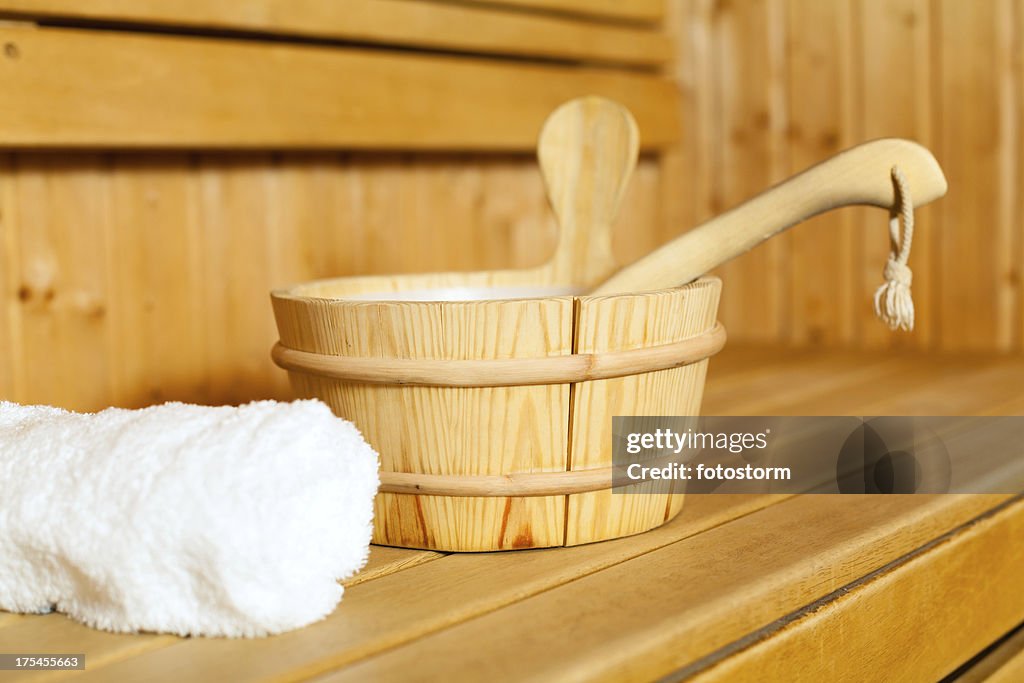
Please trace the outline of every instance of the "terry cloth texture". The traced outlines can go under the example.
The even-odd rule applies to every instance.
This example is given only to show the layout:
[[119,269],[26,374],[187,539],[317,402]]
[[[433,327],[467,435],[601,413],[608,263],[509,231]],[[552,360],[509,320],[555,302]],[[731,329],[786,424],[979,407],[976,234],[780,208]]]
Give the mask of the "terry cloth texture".
[[54,408],[0,403],[0,609],[18,612],[45,612],[56,609],[91,626],[119,632],[147,631],[206,636],[263,636],[307,625],[332,613],[344,591],[338,580],[350,576],[365,564],[372,530],[373,500],[378,484],[378,457],[352,424],[334,416],[323,402],[309,400],[286,403],[263,401],[237,407],[204,407],[174,403],[138,410],[109,409],[95,414],[78,414]]

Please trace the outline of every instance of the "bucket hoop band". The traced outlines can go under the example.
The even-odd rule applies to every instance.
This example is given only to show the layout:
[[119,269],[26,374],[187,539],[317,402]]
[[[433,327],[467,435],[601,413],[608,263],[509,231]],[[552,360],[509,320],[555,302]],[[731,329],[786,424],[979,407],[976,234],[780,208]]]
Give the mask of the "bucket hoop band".
[[720,351],[726,342],[725,328],[718,322],[714,327],[702,334],[672,343],[619,351],[575,354],[535,358],[453,360],[384,358],[327,355],[291,349],[277,342],[272,351],[273,360],[280,367],[286,370],[352,382],[412,386],[459,387],[492,387],[561,384],[626,376],[684,366],[706,359]]
[[612,488],[614,467],[575,471],[528,473],[504,475],[441,475],[380,471],[380,492],[421,495],[465,497],[528,497],[576,494]]

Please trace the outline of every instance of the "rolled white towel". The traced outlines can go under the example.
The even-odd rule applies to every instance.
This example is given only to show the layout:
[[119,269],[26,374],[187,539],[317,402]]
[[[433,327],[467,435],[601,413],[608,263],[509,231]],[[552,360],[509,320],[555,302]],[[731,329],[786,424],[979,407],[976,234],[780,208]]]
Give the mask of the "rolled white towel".
[[320,401],[262,402],[236,407],[204,407],[174,403],[133,411],[114,408],[92,415],[0,402],[0,609],[19,612],[59,611],[92,626],[118,632],[148,631],[207,636],[261,636],[300,627],[325,617],[335,608],[344,591],[337,580],[350,576],[365,564],[372,530],[373,499],[378,485],[378,457],[352,424],[336,417]]

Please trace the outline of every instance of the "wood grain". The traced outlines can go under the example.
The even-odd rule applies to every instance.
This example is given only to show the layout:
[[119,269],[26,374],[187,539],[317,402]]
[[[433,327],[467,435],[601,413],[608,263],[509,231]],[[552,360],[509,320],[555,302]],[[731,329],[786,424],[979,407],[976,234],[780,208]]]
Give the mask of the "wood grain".
[[40,158],[20,164],[13,182],[16,194],[13,216],[19,226],[16,239],[19,280],[16,291],[22,354],[17,360],[20,375],[21,400],[30,403],[52,402],[58,405],[106,404],[112,399],[109,299],[109,229],[112,211],[108,173],[99,154],[76,159]]
[[[77,153],[59,155],[28,152],[0,154],[0,223],[5,315],[0,323],[0,368],[9,366],[12,379],[0,383],[0,398],[90,411],[114,405],[134,408],[170,399],[204,403],[290,396],[285,374],[270,361],[270,349],[277,337],[268,298],[269,290],[323,277],[422,270],[532,268],[550,258],[558,236],[535,161],[522,155],[472,157],[456,154],[384,155],[319,152],[267,153]],[[67,302],[95,300],[97,287],[109,283],[102,316],[94,319],[72,311]],[[651,207],[660,189],[655,181],[628,187],[624,203]],[[650,227],[629,222],[625,215],[616,228],[617,236]],[[657,161],[648,157],[639,163],[645,174],[658,176]],[[80,323],[96,332],[75,332]]]
[[[56,613],[41,616],[29,615],[16,615],[0,612],[0,628],[10,628],[3,640],[5,647],[17,647],[17,652],[61,652],[70,647],[76,652],[85,652],[87,657],[87,670],[100,669],[114,662],[186,641],[173,636],[112,634],[85,626]],[[345,581],[346,591],[361,583],[390,575],[444,557],[437,553],[372,546],[368,563],[359,573]],[[75,674],[66,672],[37,671],[33,672],[19,672],[16,676],[17,681],[47,681]],[[8,672],[0,672],[0,680],[6,680],[5,676],[16,677]]]
[[[573,387],[568,467],[574,471],[612,467],[612,418],[617,415],[699,415],[708,360],[678,368],[581,383]],[[715,325],[720,287],[718,279],[708,277],[693,284],[682,298],[674,291],[611,297],[584,297],[577,301],[574,350],[579,353],[599,353],[615,349],[627,349],[674,342],[696,336]],[[683,496],[660,483],[652,482],[637,486],[575,494],[567,497],[566,545],[576,545],[642,532],[659,525],[677,514],[683,505]]]
[[[929,4],[926,0],[862,0],[853,6],[853,65],[857,91],[852,124],[853,135],[864,140],[890,134],[913,139],[933,149],[943,158],[933,136],[935,107],[932,92],[936,69],[931,52],[938,44],[931,32]],[[907,347],[926,348],[934,344],[937,319],[935,288],[939,279],[934,277],[936,248],[942,238],[936,216],[945,212],[945,203],[940,203],[915,210],[915,232],[910,265],[919,276],[914,278],[915,332],[911,335],[894,332],[877,323],[871,303],[876,289],[882,282],[882,271],[890,251],[887,232],[880,228],[878,213],[857,209],[851,210],[849,219],[855,232],[855,243],[852,255],[857,260],[853,295],[855,342],[865,348]],[[893,78],[894,70],[902,75]]]
[[369,558],[366,565],[356,574],[343,582],[346,588],[353,586],[444,557],[441,553],[380,546],[371,546]]
[[960,683],[980,683],[984,680],[988,683],[1013,683],[1024,677],[1024,630],[1019,627],[1005,640],[997,644],[995,648],[956,679]]
[[[568,385],[459,388],[361,384],[291,372],[292,386],[297,396],[322,398],[340,415],[352,420],[381,455],[383,470],[432,474],[498,475],[519,472],[564,471],[567,447]],[[325,354],[414,359],[446,358],[450,359],[527,358],[570,353],[572,349],[572,299],[564,297],[539,300],[428,303],[382,302],[347,304],[320,299],[274,299],[282,345]],[[375,542],[412,547],[470,550],[560,545],[564,536],[564,497],[506,498],[468,498],[381,493],[375,503]]]
[[651,290],[682,285],[774,237],[798,223],[833,210],[855,205],[873,206],[890,210],[896,205],[896,193],[891,173],[896,165],[905,173],[909,184],[916,188],[915,203],[923,206],[944,196],[948,188],[942,169],[930,151],[914,142],[895,137],[862,143],[827,158],[702,224],[619,271],[593,289],[592,293],[601,295]]
[[559,104],[578,95],[595,94],[618,100],[634,112],[645,148],[662,147],[679,138],[671,84],[655,75],[616,70],[528,64],[350,48],[272,44],[247,41],[63,29],[3,27],[0,31],[0,43],[11,46],[0,61],[0,82],[7,94],[0,118],[6,147],[346,148],[532,150],[542,121]]
[[[883,215],[857,208],[823,219],[758,249],[718,274],[723,275],[723,321],[736,341],[781,341],[802,346],[900,347],[955,350],[994,349],[1022,350],[1021,206],[1017,192],[1021,156],[1019,72],[1014,65],[1020,54],[1020,5],[997,0],[974,3],[913,1],[829,0],[821,2],[690,3],[669,17],[677,43],[676,77],[683,91],[685,163],[672,166],[670,198],[663,200],[673,213],[690,217],[669,225],[677,231],[696,224],[744,197],[732,195],[782,166],[785,175],[843,145],[890,134],[912,138],[931,148],[950,175],[951,196],[920,212],[911,263],[921,324],[912,335],[890,333],[875,320],[870,302],[888,251]],[[751,122],[768,120],[769,129],[751,130]],[[779,290],[785,301],[777,308],[771,304]]]
[[[779,0],[763,2],[716,3],[712,26],[716,70],[723,76],[711,94],[718,111],[718,161],[714,178],[713,201],[718,210],[738,204],[789,176],[789,166],[786,156],[786,47],[784,38],[785,4]],[[789,238],[782,237],[772,240],[726,264],[716,271],[736,294],[722,299],[722,316],[740,325],[736,338],[750,341],[775,340],[789,334],[784,318],[789,310],[786,294],[785,246]]]
[[[790,143],[788,157],[791,173],[849,146],[853,140],[850,129],[853,92],[848,62],[850,53],[850,2],[807,2],[789,0],[787,4],[788,78],[788,132]],[[796,343],[826,344],[849,343],[853,338],[852,315],[853,232],[848,213],[838,212],[820,217],[788,237],[792,254],[789,271],[790,317],[788,335]],[[884,215],[877,220],[879,235],[885,229],[886,221]]]
[[551,206],[558,220],[559,246],[551,263],[553,281],[588,287],[606,277],[615,269],[615,258],[612,252],[611,230],[637,161],[639,134],[635,120],[628,110],[617,103],[603,98],[587,97],[572,100],[555,110],[546,120],[538,138],[537,157]]
[[[165,681],[193,680],[299,680],[339,669],[363,658],[381,668],[420,642],[444,647],[424,653],[402,678],[424,669],[424,676],[437,674],[449,645],[462,648],[448,662],[494,653],[497,667],[509,658],[511,670],[548,671],[559,663],[585,673],[593,654],[621,653],[624,660],[648,645],[666,653],[704,642],[707,654],[732,644],[749,617],[757,630],[795,614],[809,602],[829,594],[982,513],[995,502],[980,496],[796,498],[771,518],[758,511],[781,497],[687,496],[681,514],[666,526],[629,538],[550,551],[445,556],[374,547],[368,568],[354,579],[339,610],[321,623],[275,638],[252,641],[105,638],[84,627],[55,629],[65,646],[90,644],[86,654],[108,664],[85,671],[83,680]],[[994,413],[1018,396],[1024,360],[989,355],[931,358],[908,352],[877,353],[822,351],[796,353],[783,347],[728,348],[711,364],[704,412],[742,414],[759,409],[771,414],[808,414],[815,405],[835,414],[899,413],[904,407],[918,405],[920,414]],[[50,617],[0,615],[0,629],[6,632],[32,623],[32,638],[46,637]],[[782,408],[753,402],[784,384],[807,387],[784,398]],[[665,647],[660,640],[674,620],[687,630]],[[402,566],[424,562],[399,572],[367,577],[389,561]],[[619,572],[607,594],[593,587],[610,569]],[[1013,543],[1002,538],[997,557],[1019,564],[1006,551]],[[700,660],[702,656],[660,666],[665,673]],[[969,638],[972,629],[951,628],[945,638]],[[901,625],[894,638],[910,637],[920,629]],[[713,625],[699,618],[707,609],[723,617]],[[593,617],[565,618],[581,609],[597,610]],[[949,589],[967,605],[975,594]],[[917,607],[899,610],[906,620],[918,613]],[[480,639],[492,639],[496,650],[484,650]],[[579,645],[569,650],[559,645],[566,637]],[[550,643],[533,643],[539,628]],[[668,552],[655,564],[634,565]],[[502,612],[515,608],[506,621],[497,619]],[[978,569],[955,565],[974,577]],[[552,599],[569,587],[578,592]],[[950,562],[973,555],[956,552]],[[748,387],[747,404],[738,390]],[[628,643],[608,644],[626,635]]]
[[1016,189],[1015,170],[1009,166],[1014,149],[1013,95],[1016,84],[1007,65],[1012,58],[1010,44],[1013,27],[1010,2],[1000,0],[968,5],[949,0],[939,3],[937,20],[942,48],[942,73],[940,149],[950,168],[950,184],[959,188],[944,207],[939,272],[957,272],[955,279],[947,277],[940,281],[938,293],[941,301],[940,332],[948,349],[1011,349],[1015,340],[1012,310],[1019,308],[1019,284],[1010,279],[1013,235],[1021,230],[1011,208]]
[[[516,677],[555,680],[650,680],[677,669],[848,584],[994,507],[1008,496],[882,496],[869,499],[846,496],[805,496],[791,499],[725,525],[624,562],[360,662],[323,679],[330,682],[403,677],[426,681],[470,676],[502,678],[502,672],[515,671]],[[608,618],[608,604],[616,605],[614,618]]]
[[696,496],[688,499],[681,514],[668,524],[640,536],[565,549],[508,553],[455,554],[347,589],[342,606],[322,622],[271,639],[255,640],[194,639],[179,641],[136,658],[84,672],[80,681],[178,681],[186,679],[204,680],[228,675],[234,681],[301,680],[498,609],[604,569],[781,501],[785,496]]
[[13,159],[6,155],[0,155],[0,262],[3,266],[3,275],[0,280],[0,348],[6,352],[0,352],[0,396],[9,397],[21,395],[19,366],[15,361],[21,356],[20,311],[18,292],[20,276],[17,267],[19,263],[15,214],[15,199]]
[[[1024,560],[1024,547],[1017,541],[1024,532],[1024,503],[1019,502],[964,528],[923,553],[899,560],[897,566],[832,596],[781,627],[765,630],[762,641],[739,651],[691,679],[696,682],[729,681],[793,680],[803,677],[836,681],[901,680],[940,680],[1024,618],[1024,602],[1012,597],[1024,594],[1024,575],[1018,570]],[[1012,661],[994,670],[992,680],[1012,680]],[[914,628],[907,628],[908,613],[914,613]],[[975,582],[965,577],[985,577]]]
[[472,3],[490,4],[535,10],[548,11],[611,19],[624,19],[647,22],[656,22],[664,16],[666,0],[631,0],[625,3],[618,0],[466,0]]
[[244,8],[195,0],[163,0],[125,4],[116,0],[93,1],[85,5],[68,0],[5,0],[0,3],[0,13],[28,19],[67,20],[191,29],[256,32],[263,34],[361,42],[439,50],[649,66],[666,62],[671,51],[668,39],[656,31],[641,27],[588,22],[563,16],[505,11],[489,3],[479,6],[424,2],[420,0],[347,0],[341,4],[327,0],[308,0],[299,4],[285,0],[261,0],[247,2]]

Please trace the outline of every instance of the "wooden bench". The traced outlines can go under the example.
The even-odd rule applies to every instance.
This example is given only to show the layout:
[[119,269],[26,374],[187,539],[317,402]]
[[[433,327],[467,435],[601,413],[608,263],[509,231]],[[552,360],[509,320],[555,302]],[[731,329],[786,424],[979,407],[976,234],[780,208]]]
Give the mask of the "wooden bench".
[[[546,680],[752,680],[939,680],[1024,622],[1024,500],[1006,495],[866,496],[750,496],[707,495],[688,498],[679,519],[640,536],[572,548],[455,555],[381,547],[373,548],[369,565],[349,582],[341,606],[322,623],[264,640],[183,639],[154,635],[115,635],[80,626],[61,615],[0,617],[0,644],[9,652],[85,652],[86,672],[0,675],[0,680],[148,681]],[[955,414],[1016,413],[1024,406],[1017,382],[1024,360],[961,359],[845,353],[792,354],[780,351],[728,349],[712,361],[706,400],[707,414],[885,414],[949,412]],[[1024,642],[1013,636],[961,675],[1009,675],[1020,670]],[[776,399],[757,392],[757,387],[775,387]]]

